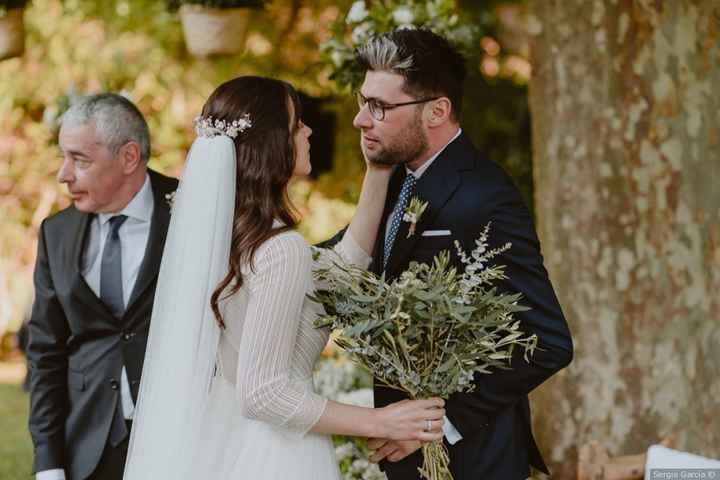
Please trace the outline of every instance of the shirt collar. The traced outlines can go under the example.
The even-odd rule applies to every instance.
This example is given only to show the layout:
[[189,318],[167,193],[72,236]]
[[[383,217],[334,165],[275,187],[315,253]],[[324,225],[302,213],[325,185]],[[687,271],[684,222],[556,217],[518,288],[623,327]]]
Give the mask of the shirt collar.
[[414,171],[412,171],[406,167],[406,173],[414,175],[416,179],[419,179],[423,174],[430,166],[434,161],[447,147],[451,143],[460,136],[462,132],[462,128],[459,128],[456,134],[434,155],[429,159],[422,165]]
[[117,215],[125,215],[130,218],[133,218],[142,222],[149,222],[151,219],[154,202],[149,175],[146,174],[145,180],[141,188],[121,212],[113,213],[103,213],[97,214],[101,224],[105,224],[109,219]]

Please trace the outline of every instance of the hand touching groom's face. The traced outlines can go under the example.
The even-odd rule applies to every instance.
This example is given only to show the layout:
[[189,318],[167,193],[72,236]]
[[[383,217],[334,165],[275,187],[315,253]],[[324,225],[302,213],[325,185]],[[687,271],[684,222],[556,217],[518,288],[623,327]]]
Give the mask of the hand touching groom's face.
[[[401,75],[389,72],[371,70],[366,72],[365,80],[360,90],[361,95],[368,101],[359,111],[352,124],[361,131],[361,147],[363,154],[368,162],[390,165],[410,163],[424,155],[428,149],[427,135],[423,126],[423,116],[424,104],[416,105],[391,106],[395,104],[415,101],[416,99],[403,91],[404,79]],[[374,102],[374,116],[370,106],[370,102]],[[379,110],[384,110],[383,115],[378,115]],[[382,120],[378,120],[378,116],[382,116]]]

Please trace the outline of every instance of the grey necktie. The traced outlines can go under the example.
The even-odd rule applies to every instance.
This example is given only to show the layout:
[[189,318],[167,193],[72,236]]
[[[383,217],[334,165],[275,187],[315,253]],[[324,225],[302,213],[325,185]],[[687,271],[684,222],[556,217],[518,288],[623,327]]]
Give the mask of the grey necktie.
[[122,272],[122,249],[118,231],[127,218],[125,215],[117,215],[109,219],[110,228],[106,238],[101,264],[100,299],[110,310],[115,318],[122,318],[125,309],[123,295]]
[[384,248],[384,258],[383,267],[386,267],[391,251],[404,215],[404,211],[408,204],[410,197],[414,191],[416,183],[416,177],[408,172],[402,185],[402,186],[399,198],[392,213],[392,218],[388,235],[386,236]]

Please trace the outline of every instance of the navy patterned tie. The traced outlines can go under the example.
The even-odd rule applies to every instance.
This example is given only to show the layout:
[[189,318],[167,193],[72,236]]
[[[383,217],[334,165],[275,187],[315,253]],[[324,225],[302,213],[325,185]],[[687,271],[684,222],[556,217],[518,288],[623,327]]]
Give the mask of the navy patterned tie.
[[416,177],[408,172],[404,180],[398,200],[392,213],[392,218],[389,231],[385,238],[383,267],[386,268],[389,257],[406,209],[410,198],[414,191],[416,184]]
[[125,310],[123,294],[122,273],[122,269],[121,258],[122,250],[118,231],[127,218],[125,215],[118,215],[109,219],[110,229],[106,238],[101,264],[100,299],[110,310],[116,318],[121,318]]

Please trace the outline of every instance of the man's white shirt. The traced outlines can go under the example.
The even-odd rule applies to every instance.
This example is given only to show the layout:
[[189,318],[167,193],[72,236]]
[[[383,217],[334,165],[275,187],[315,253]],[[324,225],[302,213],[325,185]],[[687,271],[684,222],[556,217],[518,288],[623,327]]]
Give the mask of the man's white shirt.
[[[444,146],[434,155],[414,171],[411,170],[406,167],[406,173],[414,175],[417,181],[437,158],[447,147],[447,146],[459,137],[462,132],[460,127],[457,132],[448,143]],[[462,436],[452,423],[451,423],[447,417],[444,417],[443,432],[449,444],[453,445],[462,439]],[[387,220],[385,232],[387,237],[393,219],[391,214]]]
[[[154,205],[154,200],[149,175],[146,175],[145,182],[139,191],[122,211],[115,214],[97,214],[92,219],[82,259],[81,274],[95,295],[100,299],[101,260],[110,226],[109,219],[116,215],[124,215],[128,217],[117,232],[120,238],[123,293],[123,301],[126,309],[143,261],[149,236]],[[123,365],[120,385],[121,401],[124,418],[129,421],[133,418],[135,406],[133,402],[126,370]],[[36,473],[36,480],[66,480],[64,469],[52,469]]]

